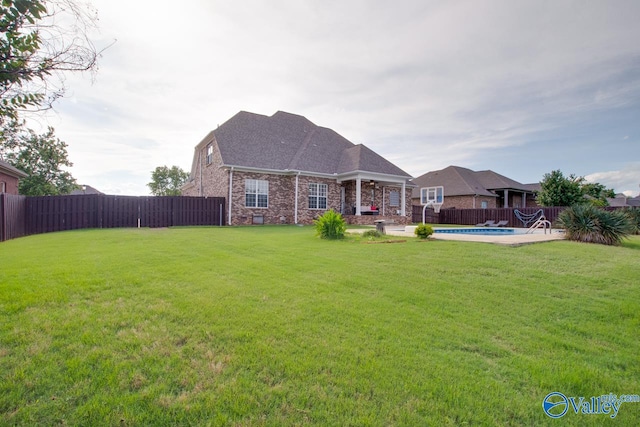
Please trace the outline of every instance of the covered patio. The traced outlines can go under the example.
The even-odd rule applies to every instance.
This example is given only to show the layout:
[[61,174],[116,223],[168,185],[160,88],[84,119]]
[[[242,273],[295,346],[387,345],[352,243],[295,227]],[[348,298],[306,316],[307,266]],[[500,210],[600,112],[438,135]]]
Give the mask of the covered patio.
[[366,172],[358,172],[353,174],[342,176],[337,180],[341,187],[341,195],[340,210],[347,223],[352,224],[373,225],[375,220],[383,220],[392,221],[399,224],[407,224],[411,222],[410,196],[412,187],[407,181],[406,177],[385,175]]

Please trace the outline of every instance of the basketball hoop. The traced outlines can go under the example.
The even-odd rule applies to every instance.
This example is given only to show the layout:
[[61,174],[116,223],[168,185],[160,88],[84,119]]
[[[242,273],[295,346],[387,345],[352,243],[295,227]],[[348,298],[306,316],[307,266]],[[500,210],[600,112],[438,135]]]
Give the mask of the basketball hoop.
[[429,187],[421,188],[420,194],[421,202],[423,206],[422,222],[424,225],[425,221],[426,211],[427,207],[432,207],[435,213],[439,213],[444,201],[444,186],[435,186],[433,187]]

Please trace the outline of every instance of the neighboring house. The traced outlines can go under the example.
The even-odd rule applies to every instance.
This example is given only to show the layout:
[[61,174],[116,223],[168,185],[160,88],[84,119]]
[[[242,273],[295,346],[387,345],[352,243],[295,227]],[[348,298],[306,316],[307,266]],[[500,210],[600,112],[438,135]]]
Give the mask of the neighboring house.
[[615,207],[640,207],[640,195],[636,197],[632,198],[633,197],[628,197],[622,193],[618,193],[615,198],[608,198],[606,199],[610,206]]
[[0,193],[4,193],[18,195],[18,184],[20,178],[26,178],[28,175],[22,171],[14,167],[5,161],[0,159]]
[[411,192],[410,175],[363,145],[355,145],[331,129],[318,126],[302,116],[279,111],[270,117],[247,112],[240,112],[206,136],[196,147],[189,180],[181,189],[184,196],[217,196],[227,198],[227,224],[278,223],[308,224],[329,209],[341,212],[349,223],[370,223],[379,218],[393,219],[400,223],[408,223],[411,219]]
[[105,194],[89,185],[79,185],[78,187],[69,193],[69,195],[98,195]]
[[412,180],[415,187],[412,194],[413,205],[420,205],[420,187],[444,186],[444,201],[442,208],[472,209],[485,208],[506,208],[533,207],[537,206],[535,199],[536,184],[522,184],[490,170],[476,171],[457,166],[450,166],[441,170],[429,172]]

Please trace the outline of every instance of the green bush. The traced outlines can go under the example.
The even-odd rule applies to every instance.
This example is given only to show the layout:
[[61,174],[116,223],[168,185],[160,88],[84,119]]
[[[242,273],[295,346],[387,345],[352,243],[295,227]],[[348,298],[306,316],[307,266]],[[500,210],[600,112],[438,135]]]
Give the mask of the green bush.
[[630,220],[631,221],[632,231],[633,234],[640,234],[640,208],[633,208],[625,210],[625,212]]
[[422,239],[425,239],[432,235],[434,231],[432,227],[426,224],[421,224],[416,227],[415,232],[416,236],[417,236]]
[[343,238],[346,230],[346,224],[341,214],[338,213],[331,209],[327,211],[320,217],[314,221],[317,235],[324,239],[339,239]]
[[376,230],[366,230],[362,235],[363,237],[372,238],[378,238],[382,236],[382,234]]
[[565,229],[566,238],[570,240],[592,243],[596,243],[608,245],[618,245],[634,231],[630,218],[625,212],[620,210],[612,211],[608,211],[601,209],[589,204],[580,204],[566,209],[559,214],[556,222],[558,226]]

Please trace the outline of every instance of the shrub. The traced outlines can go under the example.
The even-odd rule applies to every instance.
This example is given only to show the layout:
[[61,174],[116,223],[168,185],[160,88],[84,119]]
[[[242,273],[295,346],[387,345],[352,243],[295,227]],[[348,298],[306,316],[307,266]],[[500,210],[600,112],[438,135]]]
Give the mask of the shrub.
[[382,236],[382,234],[376,230],[366,230],[362,235],[363,237],[372,238],[378,238]]
[[317,235],[324,239],[339,239],[343,238],[346,230],[346,224],[341,214],[338,213],[331,209],[327,211],[320,217],[314,221]]
[[416,236],[417,236],[422,239],[425,239],[432,235],[434,231],[432,227],[426,224],[421,224],[416,227],[415,232]]
[[630,208],[632,209],[625,210],[625,212],[630,220],[631,221],[632,231],[633,234],[640,234],[640,208]]
[[606,211],[589,204],[580,204],[566,209],[559,214],[557,220],[557,225],[565,229],[567,239],[577,241],[610,245],[619,245],[623,239],[633,232],[631,221],[625,212],[621,211]]

